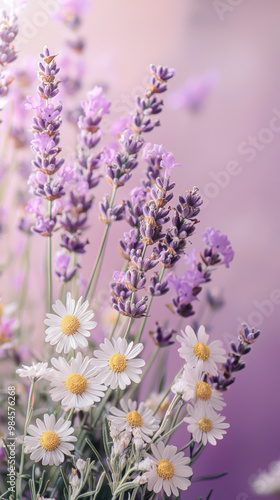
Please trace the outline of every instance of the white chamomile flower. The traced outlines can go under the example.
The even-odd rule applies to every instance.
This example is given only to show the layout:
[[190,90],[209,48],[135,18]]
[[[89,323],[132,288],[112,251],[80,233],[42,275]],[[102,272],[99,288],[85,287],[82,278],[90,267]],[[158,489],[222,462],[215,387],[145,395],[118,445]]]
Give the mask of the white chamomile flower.
[[188,363],[191,368],[196,368],[210,375],[217,375],[218,373],[216,363],[223,363],[226,361],[225,354],[226,353],[222,346],[222,344],[219,340],[212,342],[208,345],[209,336],[205,331],[204,326],[200,326],[197,336],[191,327],[187,326],[184,333],[182,330],[182,336],[176,336],[177,340],[182,344],[178,351],[181,357]]
[[202,442],[204,446],[209,442],[210,444],[215,445],[217,444],[217,440],[223,439],[223,435],[226,434],[226,430],[230,425],[224,422],[225,418],[219,414],[214,411],[210,406],[208,407],[198,402],[195,406],[188,405],[187,409],[189,414],[190,415],[183,420],[189,424],[187,428],[189,432],[193,435],[193,439],[198,443]]
[[125,401],[123,398],[120,402],[121,410],[115,407],[110,407],[110,412],[113,416],[106,416],[113,426],[120,433],[124,431],[129,432],[137,439],[141,439],[147,443],[151,441],[150,435],[151,437],[159,427],[159,421],[154,418],[152,410],[146,407],[142,401],[138,407],[137,402],[131,400]]
[[133,342],[127,343],[126,339],[119,338],[111,342],[107,339],[105,339],[103,344],[100,345],[101,350],[93,351],[96,358],[92,359],[95,366],[101,382],[113,389],[119,387],[123,391],[132,381],[136,383],[140,382],[140,376],[142,372],[141,367],[145,366],[145,361],[141,359],[135,359],[142,351],[144,346],[141,342],[133,346]]
[[69,363],[62,357],[57,358],[52,358],[51,362],[54,368],[50,372],[47,378],[51,381],[51,386],[50,395],[53,401],[61,401],[61,405],[68,408],[83,409],[92,406],[95,402],[99,402],[107,388],[101,384],[99,379],[96,375],[96,371],[91,359],[87,357],[83,358],[82,354],[79,352],[76,357],[71,359]]
[[37,379],[41,379],[39,378],[45,377],[50,370],[48,367],[48,363],[42,363],[44,362],[37,363],[37,364],[33,362],[32,366],[22,365],[22,368],[17,368],[16,373],[21,377],[29,377],[30,380]]
[[179,493],[178,489],[183,490],[187,490],[191,483],[188,478],[192,476],[193,472],[191,468],[187,465],[191,459],[185,457],[183,452],[177,453],[177,447],[169,445],[165,446],[161,441],[158,445],[151,445],[151,450],[154,455],[147,455],[145,459],[139,465],[139,470],[146,470],[145,477],[148,483],[148,490],[158,494],[162,489],[169,496],[172,494],[178,497]]
[[25,453],[31,453],[30,459],[36,462],[42,461],[42,465],[53,465],[58,466],[64,462],[64,455],[71,455],[71,451],[75,448],[73,442],[77,441],[76,437],[72,435],[74,430],[71,426],[71,421],[64,421],[62,417],[56,422],[54,415],[50,415],[44,414],[44,423],[41,419],[36,419],[36,425],[29,425],[27,431],[29,435],[25,438]]
[[277,461],[270,464],[268,472],[262,472],[256,476],[253,480],[251,485],[255,493],[259,495],[280,495],[280,461]]
[[185,364],[184,369],[182,376],[183,388],[182,394],[182,398],[185,402],[190,400],[194,404],[199,401],[203,404],[212,407],[214,410],[221,411],[226,405],[221,394],[217,391],[207,382],[204,379],[203,373],[202,373],[197,369],[191,369]]
[[69,291],[66,300],[66,306],[59,300],[52,306],[53,310],[56,314],[52,314],[48,313],[44,323],[47,325],[45,341],[50,343],[52,345],[56,345],[56,351],[60,354],[63,350],[65,354],[78,347],[83,348],[87,347],[88,342],[86,337],[90,337],[90,331],[98,324],[90,319],[92,319],[94,314],[91,310],[87,311],[89,305],[88,301],[82,302],[83,298],[81,296],[77,303],[73,300]]

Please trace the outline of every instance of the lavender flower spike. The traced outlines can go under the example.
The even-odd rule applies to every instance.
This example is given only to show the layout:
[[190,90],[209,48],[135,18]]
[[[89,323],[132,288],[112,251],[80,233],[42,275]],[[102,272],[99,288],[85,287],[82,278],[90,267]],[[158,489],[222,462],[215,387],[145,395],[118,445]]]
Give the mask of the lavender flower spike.
[[5,97],[8,93],[8,89],[9,85],[13,82],[14,78],[7,69],[7,66],[14,61],[17,57],[16,51],[13,43],[18,33],[17,17],[14,15],[9,16],[4,10],[0,19],[0,64],[1,68],[0,81],[0,97]]

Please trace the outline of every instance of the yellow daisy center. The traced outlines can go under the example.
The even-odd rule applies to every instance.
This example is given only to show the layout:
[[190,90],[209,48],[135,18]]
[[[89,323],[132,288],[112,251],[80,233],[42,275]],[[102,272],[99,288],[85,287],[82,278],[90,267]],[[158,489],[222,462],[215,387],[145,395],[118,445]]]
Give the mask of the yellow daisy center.
[[198,421],[197,425],[200,431],[201,430],[203,432],[208,432],[212,429],[213,425],[212,421],[209,419],[205,417],[203,417]]
[[64,334],[68,336],[76,333],[80,325],[79,321],[78,320],[74,315],[68,314],[61,319],[61,329]]
[[196,397],[201,400],[206,401],[210,399],[212,395],[212,390],[211,386],[207,383],[203,381],[199,381],[201,382],[197,382],[195,387]]
[[81,394],[86,390],[87,386],[87,381],[85,377],[78,373],[73,373],[69,375],[68,375],[65,382],[66,387],[69,391],[70,392],[74,394]]
[[175,468],[172,463],[169,460],[165,459],[161,459],[157,464],[157,472],[158,476],[164,479],[171,479],[173,476],[175,472]]
[[1,318],[4,312],[4,307],[2,303],[0,303],[0,318]]
[[203,359],[201,360],[205,361],[209,358],[210,354],[210,350],[208,346],[201,342],[197,343],[196,343],[193,348],[193,351],[195,355],[198,359]]
[[56,432],[52,431],[44,431],[40,438],[40,444],[44,450],[48,451],[52,451],[56,450],[59,445],[60,441],[60,440]]
[[110,357],[109,362],[109,366],[113,372],[119,373],[124,371],[127,365],[127,361],[124,355],[123,355],[119,353],[115,353]]
[[143,423],[143,419],[141,415],[141,414],[134,410],[128,413],[127,412],[126,419],[131,427],[133,428],[137,427],[141,427]]

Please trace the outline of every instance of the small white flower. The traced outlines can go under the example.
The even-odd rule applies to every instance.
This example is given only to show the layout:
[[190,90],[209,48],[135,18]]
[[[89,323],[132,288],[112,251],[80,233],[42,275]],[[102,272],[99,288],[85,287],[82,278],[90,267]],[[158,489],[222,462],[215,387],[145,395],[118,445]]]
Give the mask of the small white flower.
[[[141,439],[147,443],[151,441],[151,437],[159,427],[159,421],[155,419],[151,410],[145,406],[143,402],[140,403],[139,408],[136,401],[133,402],[130,398],[127,402],[123,398],[120,402],[121,410],[115,407],[110,407],[110,413],[113,414],[106,417],[113,425],[114,429],[118,429],[119,433],[124,431],[131,432],[135,439]],[[138,443],[139,447],[140,443]]]
[[191,369],[185,364],[183,373],[181,379],[182,389],[182,398],[185,402],[191,400],[192,403],[195,404],[199,401],[203,404],[211,407],[215,410],[220,411],[227,405],[223,400],[223,396],[219,392],[212,388],[208,382],[204,381],[204,377],[202,373],[197,369]]
[[188,478],[193,474],[192,469],[187,465],[191,459],[185,457],[183,452],[177,453],[177,449],[176,446],[165,445],[161,442],[157,445],[151,445],[151,449],[153,456],[149,455],[139,465],[139,469],[142,470],[144,465],[146,471],[144,476],[148,483],[148,490],[158,494],[162,489],[169,496],[172,494],[177,497],[179,493],[178,489],[183,490],[187,490],[191,483]]
[[96,366],[97,372],[100,377],[100,381],[115,390],[118,386],[122,391],[132,382],[139,383],[141,379],[140,376],[142,372],[141,367],[145,366],[145,361],[141,359],[135,359],[142,351],[144,346],[140,342],[133,347],[133,342],[127,343],[126,339],[117,338],[117,340],[113,339],[112,343],[107,339],[105,339],[103,344],[100,345],[101,350],[94,351],[95,358],[93,360],[94,365]]
[[79,471],[82,472],[84,471],[86,466],[86,462],[82,459],[78,459],[76,463],[76,466]]
[[50,395],[53,401],[61,401],[61,405],[68,408],[83,409],[92,406],[95,402],[99,402],[103,397],[106,390],[106,386],[102,385],[96,375],[96,371],[91,359],[87,357],[83,358],[81,353],[79,352],[76,357],[71,359],[69,363],[62,357],[57,358],[52,358],[51,362],[54,367],[50,372],[47,377],[51,382],[51,386]]
[[50,369],[48,367],[48,363],[42,363],[44,362],[37,363],[37,364],[33,362],[32,366],[22,365],[23,368],[17,368],[16,373],[21,377],[29,377],[30,380],[35,379],[40,379],[49,373]]
[[42,459],[42,465],[54,465],[58,466],[64,462],[64,455],[71,455],[71,451],[75,448],[73,442],[77,441],[76,437],[72,435],[74,430],[70,421],[64,421],[62,417],[56,422],[54,415],[50,415],[44,414],[44,423],[41,419],[36,419],[37,426],[33,425],[29,425],[27,431],[30,435],[25,438],[25,453],[31,453],[30,459],[38,463]]
[[271,463],[267,472],[262,472],[255,477],[252,482],[252,487],[255,493],[259,495],[275,495],[280,494],[280,460],[275,462]]
[[223,435],[226,434],[226,430],[230,425],[224,422],[225,418],[219,414],[218,414],[210,407],[208,407],[198,402],[194,407],[192,405],[188,405],[187,409],[189,414],[190,415],[183,420],[189,424],[187,428],[190,433],[193,434],[193,439],[198,443],[202,442],[204,446],[209,442],[210,444],[215,445],[217,444],[217,440],[223,439]]
[[217,375],[218,372],[216,363],[223,363],[226,361],[225,354],[225,350],[223,349],[221,341],[217,340],[208,344],[209,335],[206,334],[204,326],[200,326],[197,336],[194,331],[190,326],[187,326],[184,333],[182,330],[182,336],[176,336],[177,340],[182,344],[178,351],[181,357],[188,363],[191,368],[196,368],[210,375]]
[[82,296],[76,303],[74,299],[73,300],[69,291],[66,300],[66,307],[59,299],[52,307],[56,314],[47,314],[47,318],[44,322],[48,327],[46,330],[46,342],[50,342],[51,345],[56,345],[56,351],[60,354],[63,350],[66,355],[71,349],[75,349],[78,347],[83,348],[87,347],[88,342],[86,337],[90,337],[90,331],[98,324],[90,319],[92,319],[94,314],[91,310],[87,311],[89,305],[88,301],[82,302]]

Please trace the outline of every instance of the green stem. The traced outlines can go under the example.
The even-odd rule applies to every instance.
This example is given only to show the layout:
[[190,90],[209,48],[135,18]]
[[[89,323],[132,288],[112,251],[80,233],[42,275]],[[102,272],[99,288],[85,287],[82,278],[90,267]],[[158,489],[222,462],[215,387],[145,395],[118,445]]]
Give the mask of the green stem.
[[180,406],[178,408],[173,421],[171,425],[172,432],[170,433],[168,438],[165,444],[166,445],[167,445],[170,439],[172,434],[183,422],[183,420],[178,424],[176,425],[179,415],[184,404],[180,404]]
[[27,238],[25,250],[24,255],[24,265],[25,263],[24,279],[22,287],[20,302],[19,307],[19,320],[21,326],[22,320],[21,322],[24,307],[26,299],[27,293],[28,276],[30,267],[30,237],[28,234]]
[[[105,247],[106,242],[109,230],[111,224],[109,223],[108,222],[105,232],[97,258],[96,262],[94,266],[88,286],[86,292],[84,299],[85,300],[86,300],[88,296],[96,273],[98,269],[100,260],[102,256],[103,251]],[[110,202],[110,208],[112,208],[115,199],[117,188],[115,187],[114,186]]]
[[181,369],[178,373],[175,378],[170,385],[167,390],[159,404],[157,408],[154,412],[154,415],[158,412],[162,404],[168,395],[174,383],[174,380],[178,380],[177,379],[181,374],[183,370],[183,368],[181,368]]
[[[52,307],[53,301],[53,290],[52,271],[52,238],[50,235],[48,238],[48,265],[49,285],[49,312],[50,312]],[[52,201],[50,201],[49,210],[49,214],[50,220],[52,217]]]
[[[151,359],[150,359],[142,376],[141,381],[143,381],[143,380],[151,368],[160,350],[160,347],[158,347]],[[130,398],[134,399],[133,398],[136,392],[139,388],[137,384],[135,384],[135,385],[132,392],[131,391]]]
[[[146,314],[144,318],[139,332],[136,337],[135,342],[136,343],[138,343],[141,339],[146,323],[147,319],[148,319],[150,310],[153,302],[154,296],[151,296],[147,310]],[[161,282],[164,275],[165,269],[165,267],[163,267],[159,277],[159,283]]]
[[117,317],[113,328],[109,339],[111,341],[113,337],[117,327],[120,317],[120,313],[119,312]]
[[21,500],[22,498],[22,486],[21,488],[23,470],[24,462],[24,456],[25,440],[27,433],[27,429],[32,413],[33,408],[31,407],[34,388],[34,384],[35,382],[33,378],[31,385],[28,400],[28,401],[25,424],[24,428],[23,441],[21,451],[21,455],[19,471],[17,476],[16,493],[16,498],[17,500]]

